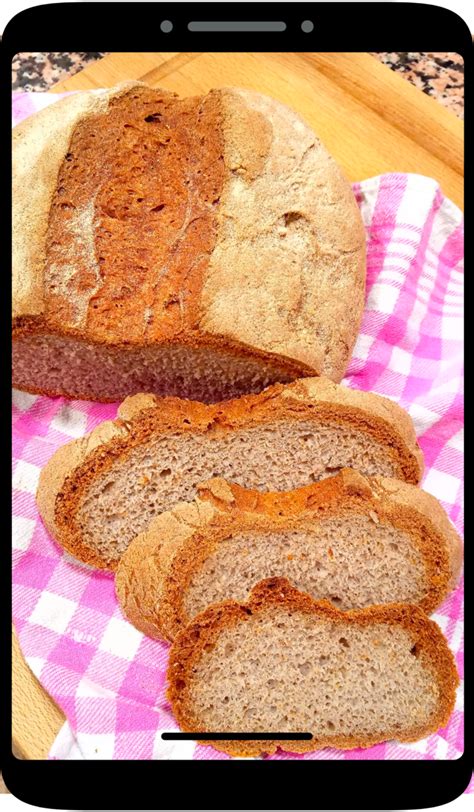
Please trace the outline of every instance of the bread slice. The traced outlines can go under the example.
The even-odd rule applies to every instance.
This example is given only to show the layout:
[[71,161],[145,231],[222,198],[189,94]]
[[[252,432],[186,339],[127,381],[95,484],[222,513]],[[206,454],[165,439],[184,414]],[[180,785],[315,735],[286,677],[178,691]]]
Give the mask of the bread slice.
[[305,379],[288,386],[276,385],[259,394],[209,406],[200,403],[142,395],[127,399],[119,409],[117,420],[102,424],[90,434],[63,447],[53,456],[41,474],[38,496],[40,512],[51,534],[70,552],[81,560],[98,567],[114,569],[120,556],[134,537],[146,528],[151,519],[177,502],[194,498],[196,484],[217,474],[244,486],[265,490],[288,490],[328,476],[348,466],[369,474],[381,474],[418,482],[421,476],[422,459],[410,417],[395,404],[378,396],[347,389],[322,378]]
[[311,733],[311,741],[273,741],[202,741],[234,756],[256,756],[273,753],[278,747],[295,753],[331,747],[345,749],[370,746],[391,739],[406,742],[418,740],[446,725],[454,706],[456,688],[459,681],[453,656],[438,626],[417,607],[400,604],[342,612],[325,601],[318,602],[291,587],[286,579],[274,578],[257,584],[247,604],[229,601],[211,606],[179,634],[171,649],[168,670],[168,697],[179,726],[186,732]]
[[350,185],[312,130],[291,108],[249,89],[221,88],[189,99],[134,81],[100,92],[85,91],[63,99],[22,122],[13,132],[13,383],[31,392],[111,402],[139,392],[185,397],[208,402],[259,391],[269,384],[322,373],[339,382],[344,374],[361,321],[365,289],[365,229]]
[[395,602],[415,603],[429,613],[441,603],[458,579],[463,551],[459,537],[436,499],[418,488],[396,480],[377,477],[367,478],[347,468],[335,477],[288,493],[264,494],[216,479],[202,485],[194,502],[181,504],[154,519],[147,530],[135,539],[121,558],[116,575],[116,592],[123,612],[137,628],[149,636],[171,640],[200,612],[212,604],[227,599],[245,601],[255,583],[267,577],[286,576],[293,585],[317,599],[327,599],[342,610]]

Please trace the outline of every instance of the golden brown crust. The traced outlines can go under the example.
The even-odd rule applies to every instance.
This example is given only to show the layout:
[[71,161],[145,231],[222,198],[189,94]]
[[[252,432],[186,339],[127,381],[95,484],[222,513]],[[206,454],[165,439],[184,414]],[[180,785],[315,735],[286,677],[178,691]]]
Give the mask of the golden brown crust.
[[367,515],[375,522],[409,533],[414,548],[420,553],[425,566],[425,591],[419,605],[429,614],[436,609],[454,586],[459,576],[462,557],[462,542],[436,499],[411,485],[383,477],[367,477],[346,468],[340,474],[312,485],[285,493],[263,493],[228,483],[218,477],[200,485],[198,496],[193,503],[181,504],[155,518],[144,533],[137,536],[121,558],[116,575],[116,592],[123,612],[136,627],[151,637],[172,640],[190,620],[185,609],[186,592],[195,574],[222,542],[232,534],[249,532],[266,533],[296,528],[309,530],[316,522],[334,515]]
[[45,311],[44,284],[43,276],[46,258],[46,239],[51,203],[57,183],[58,173],[74,131],[79,122],[106,111],[110,100],[142,84],[135,82],[125,82],[109,90],[98,93],[78,93],[65,97],[23,121],[14,128],[12,138],[13,162],[13,243],[13,284],[12,297],[14,324],[20,317],[32,317],[41,321]]
[[171,92],[150,89],[143,85],[110,100],[106,111],[78,122],[61,166],[50,211],[47,240],[47,259],[45,267],[46,320],[53,329],[76,329],[91,341],[146,345],[158,343],[197,331],[200,317],[200,295],[203,279],[217,237],[216,212],[224,183],[225,171],[221,92],[181,99]]
[[[323,373],[338,381],[344,373],[361,320],[365,285],[365,236],[361,217],[348,182],[307,125],[292,111],[277,102],[250,91],[229,88],[212,91],[203,98],[179,100],[166,92],[132,82],[100,94],[80,93],[54,104],[15,128],[13,308],[14,312],[13,336],[50,334],[121,347],[123,341],[140,347],[169,341],[204,346],[220,345],[239,354],[274,357],[292,377]],[[148,219],[131,228],[110,206],[112,201],[92,189],[73,200],[60,199],[71,190],[66,158],[71,145],[84,141],[116,114],[124,99],[139,99],[140,95],[157,97],[173,128],[173,104],[187,115],[197,115],[196,126],[183,127],[193,142],[188,150],[195,151],[202,120],[209,119],[208,136],[200,139],[216,160],[201,155],[208,188],[201,188],[198,174],[193,182],[199,186],[199,206],[194,196],[190,212],[182,204],[183,228],[178,230],[169,262],[158,255],[162,240],[152,239]],[[119,234],[133,241],[137,270],[124,281],[119,257],[112,256]],[[112,214],[103,225],[99,221],[104,211]],[[213,166],[220,177],[207,177]],[[106,391],[94,397],[107,401]],[[124,131],[136,138],[135,127]],[[53,393],[45,379],[44,392]],[[189,269],[186,256],[194,257]],[[155,279],[155,267],[163,268]]]
[[336,400],[339,406],[349,409],[364,408],[369,409],[373,417],[382,424],[395,427],[398,435],[394,440],[395,446],[405,445],[411,450],[413,457],[409,465],[411,469],[405,468],[405,476],[399,477],[416,485],[421,479],[424,468],[423,455],[418,445],[413,422],[409,414],[396,403],[388,398],[346,387],[336,385],[333,381],[325,377],[316,378],[312,377],[295,382],[293,386],[287,386],[281,396],[294,400],[308,401],[308,399],[314,399],[321,403],[333,404]]
[[427,492],[420,489],[415,492],[403,482],[381,477],[375,479],[373,491],[381,499],[389,499],[395,503],[398,509],[409,511],[420,511],[429,518],[431,524],[439,536],[444,538],[450,564],[448,575],[447,587],[448,591],[454,588],[459,578],[462,566],[463,556],[463,548],[461,540],[449,518],[437,499]]
[[[127,432],[126,424],[118,418],[114,421],[105,421],[95,428],[90,434],[66,444],[58,449],[53,456],[54,464],[48,464],[42,469],[36,497],[39,511],[48,530],[52,536],[56,537],[56,527],[55,516],[57,499],[60,495],[64,482],[74,475],[86,459],[98,449],[115,439],[126,436]],[[86,563],[94,563],[89,557],[89,548],[85,548],[85,557],[77,556]],[[64,545],[72,553],[71,549]]]
[[[78,507],[91,482],[105,472],[117,458],[126,459],[131,450],[162,434],[173,432],[190,432],[211,435],[215,432],[255,426],[282,419],[323,421],[328,420],[362,430],[382,444],[395,464],[399,477],[418,484],[422,471],[422,458],[410,420],[398,406],[378,396],[341,387],[321,378],[310,381],[300,381],[287,385],[277,384],[258,394],[210,405],[173,398],[156,398],[151,395],[146,396],[146,409],[135,408],[131,418],[121,419],[123,406],[119,408],[118,421],[113,421],[119,431],[97,447],[90,448],[83,439],[71,441],[58,458],[62,473],[52,472],[56,467],[56,454],[52,457],[42,472],[38,491],[40,508],[46,502],[55,505],[54,525],[49,518],[49,531],[68,551],[85,562],[101,568],[109,568],[109,563],[102,560],[91,548],[84,545],[74,523]],[[143,394],[125,400],[128,409],[132,402],[143,404]],[[67,469],[63,469],[62,457],[67,463]]]
[[250,614],[268,610],[272,605],[328,619],[339,624],[364,626],[377,624],[392,625],[406,629],[416,647],[417,655],[435,676],[439,689],[439,705],[435,714],[423,724],[404,730],[386,730],[384,736],[326,736],[315,740],[295,742],[271,741],[243,742],[203,741],[199,743],[212,746],[234,756],[256,756],[274,753],[278,747],[295,752],[307,752],[328,747],[347,749],[358,747],[366,748],[385,740],[394,739],[403,742],[416,741],[436,731],[447,723],[454,708],[456,688],[459,682],[454,658],[438,626],[417,607],[399,604],[342,612],[326,601],[315,601],[309,596],[296,590],[283,578],[272,578],[261,582],[255,587],[248,602],[244,604],[229,601],[214,605],[202,613],[179,634],[170,651],[168,671],[168,697],[175,717],[181,729],[188,732],[210,732],[193,711],[189,696],[189,687],[193,679],[193,671],[205,647],[212,645],[222,630],[247,620]]

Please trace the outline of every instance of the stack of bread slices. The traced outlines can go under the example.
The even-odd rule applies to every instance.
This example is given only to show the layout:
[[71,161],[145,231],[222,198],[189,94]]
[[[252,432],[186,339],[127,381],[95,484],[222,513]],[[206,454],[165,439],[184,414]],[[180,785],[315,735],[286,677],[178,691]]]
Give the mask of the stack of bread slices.
[[350,390],[321,377],[272,386],[261,393],[210,405],[147,394],[130,397],[120,406],[117,420],[103,423],[90,434],[59,449],[42,471],[38,493],[39,510],[50,533],[69,553],[92,566],[115,571],[117,596],[125,617],[148,636],[172,642],[169,669],[169,697],[178,722],[186,732],[311,732],[311,740],[215,741],[215,746],[233,755],[257,755],[280,746],[297,753],[327,746],[346,748],[369,745],[386,739],[415,740],[445,725],[453,708],[457,676],[454,659],[438,626],[428,618],[456,585],[462,558],[461,542],[437,499],[417,487],[423,470],[421,456],[409,416],[396,404],[376,395]]
[[[256,756],[283,748],[295,753],[326,747],[365,747],[389,739],[414,741],[445,725],[453,709],[458,678],[453,657],[438,626],[428,618],[456,585],[462,562],[462,544],[439,502],[419,488],[424,465],[410,417],[391,400],[340,386],[360,326],[365,290],[365,233],[350,186],[311,129],[291,109],[249,90],[226,88],[186,99],[133,82],[100,94],[80,93],[60,101],[23,123],[14,133],[14,267],[13,382],[27,391],[104,401],[125,398],[115,418],[58,450],[42,471],[38,492],[39,512],[54,539],[81,562],[115,572],[117,597],[125,617],[148,636],[171,643],[167,694],[183,731],[221,735],[212,745],[232,755]],[[262,733],[262,740],[240,741],[237,734]],[[290,742],[284,735],[310,734]]]

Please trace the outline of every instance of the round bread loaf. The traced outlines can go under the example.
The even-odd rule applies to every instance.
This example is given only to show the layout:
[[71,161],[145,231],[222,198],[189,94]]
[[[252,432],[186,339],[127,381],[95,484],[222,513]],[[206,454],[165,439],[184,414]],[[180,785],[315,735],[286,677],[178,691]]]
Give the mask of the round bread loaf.
[[229,88],[213,90],[204,96],[179,99],[174,93],[131,82],[106,91],[72,94],[21,123],[14,131],[13,246],[13,383],[28,391],[106,401],[141,392],[188,397],[209,402],[263,389],[268,384],[321,373],[339,382],[345,371],[362,316],[365,282],[365,234],[351,187],[310,128],[291,110],[276,101],[248,90]]

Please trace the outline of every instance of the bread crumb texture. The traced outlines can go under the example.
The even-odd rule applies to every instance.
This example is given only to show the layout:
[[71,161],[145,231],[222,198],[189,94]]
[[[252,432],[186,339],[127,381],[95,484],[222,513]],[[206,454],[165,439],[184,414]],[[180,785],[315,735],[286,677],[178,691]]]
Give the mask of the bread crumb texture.
[[[286,493],[261,493],[216,479],[199,487],[199,497],[155,518],[144,533],[138,535],[121,557],[116,574],[116,592],[123,612],[137,628],[154,638],[172,640],[199,613],[210,605],[229,598],[245,602],[255,584],[264,578],[284,575],[293,585],[316,599],[325,599],[342,611],[401,601],[418,606],[430,613],[441,604],[460,576],[462,543],[436,500],[412,485],[379,477],[367,477],[346,468],[339,474],[318,483]],[[354,490],[354,479],[360,487]]]
[[454,707],[456,688],[459,682],[454,659],[439,628],[419,608],[399,604],[343,613],[324,601],[318,602],[292,588],[286,579],[276,578],[259,582],[247,604],[230,601],[210,607],[181,632],[171,648],[168,672],[168,697],[179,725],[184,731],[223,732],[310,732],[313,738],[308,741],[213,741],[211,746],[235,756],[258,756],[275,752],[278,747],[291,752],[304,752],[330,747],[342,749],[368,747],[385,740],[416,741],[445,725]]
[[74,441],[58,451],[42,471],[38,493],[40,512],[53,536],[72,554],[89,564],[114,570],[121,555],[135,536],[144,531],[153,517],[170,508],[177,502],[193,500],[199,483],[216,475],[255,490],[286,491],[332,476],[342,468],[350,466],[366,475],[379,474],[418,483],[422,469],[422,460],[411,421],[398,406],[377,396],[346,389],[322,378],[313,379],[310,390],[300,381],[286,386],[276,385],[259,394],[211,405],[168,398],[160,399],[145,395],[128,398],[120,409],[117,420],[102,424],[89,435]]

